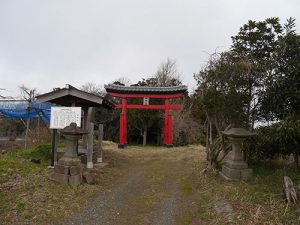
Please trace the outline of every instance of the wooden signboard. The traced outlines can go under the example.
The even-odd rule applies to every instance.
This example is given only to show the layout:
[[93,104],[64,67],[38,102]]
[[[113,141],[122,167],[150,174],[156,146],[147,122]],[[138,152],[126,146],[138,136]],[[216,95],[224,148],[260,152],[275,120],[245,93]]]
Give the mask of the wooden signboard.
[[69,123],[75,122],[79,128],[81,125],[81,107],[51,107],[50,127],[50,129],[62,129],[67,126],[71,124]]

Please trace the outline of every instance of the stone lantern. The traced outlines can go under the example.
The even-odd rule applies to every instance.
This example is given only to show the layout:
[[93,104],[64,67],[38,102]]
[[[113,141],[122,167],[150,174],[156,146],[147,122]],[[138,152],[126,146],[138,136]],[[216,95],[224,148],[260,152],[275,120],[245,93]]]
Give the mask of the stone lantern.
[[254,133],[252,133],[248,131],[243,128],[232,128],[227,131],[222,132],[224,136],[228,137],[229,140],[232,144],[232,150],[229,154],[229,158],[224,164],[222,167],[222,172],[219,173],[226,179],[229,180],[247,180],[252,177],[253,172],[252,169],[248,168],[248,164],[244,161],[243,153],[241,150],[241,145],[245,139],[257,135]]
[[63,134],[67,141],[67,148],[63,156],[54,167],[54,172],[51,176],[52,179],[61,183],[69,184],[73,186],[79,185],[82,181],[82,169],[81,162],[77,155],[77,144],[78,140],[82,137],[82,135],[86,134],[89,132],[77,127],[76,123],[72,123],[60,131]]

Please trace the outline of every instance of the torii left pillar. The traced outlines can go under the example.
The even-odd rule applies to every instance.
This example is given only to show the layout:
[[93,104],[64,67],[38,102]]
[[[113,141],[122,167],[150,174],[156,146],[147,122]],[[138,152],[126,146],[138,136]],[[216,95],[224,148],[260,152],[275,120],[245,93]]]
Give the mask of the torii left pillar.
[[169,147],[173,147],[172,140],[172,116],[170,114],[170,99],[166,99],[165,102],[165,114],[164,129],[164,146]]
[[127,143],[127,102],[126,98],[123,98],[122,101],[122,112],[120,116],[120,141],[118,146],[119,148],[123,148],[126,147]]

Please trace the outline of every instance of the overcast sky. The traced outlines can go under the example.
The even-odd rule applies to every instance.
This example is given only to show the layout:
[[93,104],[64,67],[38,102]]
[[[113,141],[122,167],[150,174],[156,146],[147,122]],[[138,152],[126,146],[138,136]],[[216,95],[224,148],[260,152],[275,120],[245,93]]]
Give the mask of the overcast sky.
[[98,85],[106,84],[120,77],[128,77],[132,83],[154,74],[160,63],[168,58],[175,59],[184,82],[191,90],[195,85],[193,73],[199,71],[207,60],[210,52],[227,50],[231,43],[231,36],[236,35],[240,27],[250,19],[255,20],[263,20],[269,17],[279,17],[283,24],[288,17],[296,18],[297,30],[299,34],[300,14],[300,0],[150,0],[5,0],[0,0],[0,88],[7,89],[0,91],[0,95],[13,96],[19,95],[18,86],[23,85],[37,89],[41,94],[50,91],[55,87],[63,87],[68,84],[78,87],[87,82],[92,82]]

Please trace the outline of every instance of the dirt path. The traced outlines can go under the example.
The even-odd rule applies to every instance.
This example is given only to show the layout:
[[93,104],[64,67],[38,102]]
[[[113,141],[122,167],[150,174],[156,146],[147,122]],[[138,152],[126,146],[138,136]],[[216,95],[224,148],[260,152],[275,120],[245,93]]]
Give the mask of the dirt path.
[[178,148],[180,149],[148,148],[145,149],[132,147],[124,150],[124,154],[128,156],[132,165],[118,180],[113,183],[109,189],[101,193],[83,209],[69,221],[64,221],[63,224],[110,225],[131,225],[135,224],[140,225],[169,225],[184,224],[183,218],[190,209],[188,195],[190,187],[188,178],[192,175],[194,166],[201,156],[202,152],[199,148]]

